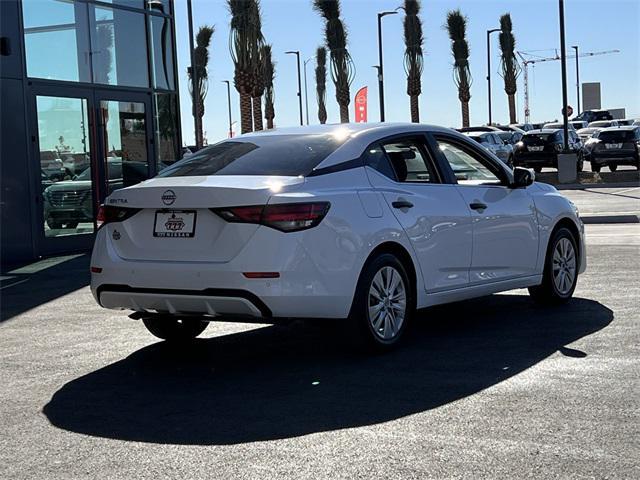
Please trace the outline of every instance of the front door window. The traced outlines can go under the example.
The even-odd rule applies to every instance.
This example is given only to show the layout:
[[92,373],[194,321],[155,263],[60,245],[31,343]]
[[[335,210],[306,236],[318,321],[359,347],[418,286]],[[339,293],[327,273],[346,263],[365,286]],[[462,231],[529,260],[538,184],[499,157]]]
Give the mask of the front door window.
[[92,171],[90,161],[90,151],[87,100],[83,98],[55,97],[50,96],[36,96],[37,109],[40,181],[43,203],[43,221],[45,237],[56,237],[66,235],[93,232],[94,228]]

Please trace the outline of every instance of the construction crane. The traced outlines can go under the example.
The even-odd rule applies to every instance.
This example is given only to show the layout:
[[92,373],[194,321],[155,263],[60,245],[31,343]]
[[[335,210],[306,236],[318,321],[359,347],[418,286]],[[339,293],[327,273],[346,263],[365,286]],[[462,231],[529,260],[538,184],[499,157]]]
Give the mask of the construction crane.
[[[528,70],[528,66],[544,62],[557,61],[562,60],[556,49],[556,54],[554,57],[538,58],[526,58],[525,55],[532,57],[531,53],[516,51],[517,55],[521,58],[523,67],[524,91],[524,96],[525,122],[530,124],[530,110],[529,93]],[[621,51],[616,49],[617,50],[612,50],[596,52],[588,52],[579,54],[577,58],[590,57],[615,53],[619,53]],[[567,55],[566,59],[575,59],[576,55]]]

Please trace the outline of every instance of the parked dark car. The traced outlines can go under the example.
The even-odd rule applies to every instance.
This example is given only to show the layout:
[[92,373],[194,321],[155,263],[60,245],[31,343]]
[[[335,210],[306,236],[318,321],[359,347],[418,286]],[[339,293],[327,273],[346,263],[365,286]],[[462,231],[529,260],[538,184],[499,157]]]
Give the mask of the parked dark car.
[[611,171],[616,171],[619,165],[630,165],[635,167],[640,171],[640,127],[636,126],[624,126],[618,127],[605,128],[594,135],[586,144],[587,153],[591,164],[591,170],[598,173],[603,166],[608,166]]
[[[532,167],[536,172],[540,172],[543,167],[548,167],[557,168],[558,162],[558,154],[563,153],[564,143],[564,137],[563,130],[557,129],[540,129],[530,131],[523,135],[522,140],[516,144],[513,159],[513,166]],[[569,130],[569,150],[577,155],[577,170],[582,172],[584,156],[584,147],[580,139],[574,130]]]
[[[45,189],[43,193],[44,217],[47,224],[51,229],[69,228],[76,228],[78,223],[93,222],[92,178],[91,169],[89,167],[71,180],[56,182]],[[123,162],[119,160],[108,160],[109,184],[109,192],[138,183],[148,178],[148,171],[147,164],[142,162],[128,161]]]
[[573,118],[572,120],[581,120],[590,123],[594,121],[605,120],[613,120],[612,114],[607,110],[586,110],[581,113]]

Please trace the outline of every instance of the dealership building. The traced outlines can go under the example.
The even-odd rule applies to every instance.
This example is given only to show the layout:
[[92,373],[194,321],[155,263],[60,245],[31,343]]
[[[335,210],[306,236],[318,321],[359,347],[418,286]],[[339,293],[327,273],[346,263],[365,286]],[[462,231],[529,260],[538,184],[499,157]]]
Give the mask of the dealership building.
[[173,0],[0,0],[0,251],[3,265],[58,254],[91,248],[96,228],[95,219],[98,207],[110,192],[139,182],[155,174],[162,165],[179,159],[181,141]]

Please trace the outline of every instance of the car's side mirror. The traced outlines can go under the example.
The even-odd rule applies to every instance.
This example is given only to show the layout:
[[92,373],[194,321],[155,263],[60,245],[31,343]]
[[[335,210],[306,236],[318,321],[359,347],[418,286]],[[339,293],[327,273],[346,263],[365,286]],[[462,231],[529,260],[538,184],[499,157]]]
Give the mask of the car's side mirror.
[[533,171],[529,169],[521,167],[515,167],[513,171],[513,176],[514,178],[512,187],[517,188],[524,188],[534,183],[535,179],[535,175]]

